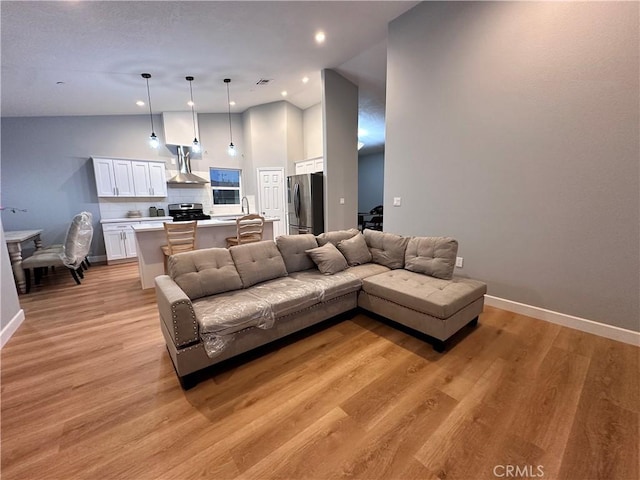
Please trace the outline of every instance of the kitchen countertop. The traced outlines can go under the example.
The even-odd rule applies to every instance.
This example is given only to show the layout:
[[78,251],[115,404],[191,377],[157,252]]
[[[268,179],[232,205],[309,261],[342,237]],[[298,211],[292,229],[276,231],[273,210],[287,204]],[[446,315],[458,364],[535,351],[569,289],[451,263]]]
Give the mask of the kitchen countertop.
[[[236,222],[235,219],[223,219],[213,218],[209,220],[198,220],[198,228],[206,227],[227,226],[235,226]],[[133,225],[132,227],[135,232],[147,232],[164,230],[164,227],[161,225],[153,225],[146,223],[148,224]],[[279,217],[265,217],[265,223],[279,221]],[[229,214],[225,217],[231,217]],[[181,223],[180,221],[175,223]]]
[[172,221],[173,218],[171,216],[151,217],[145,216],[143,217],[129,217],[101,219],[100,222],[101,224],[110,223],[117,223],[136,222],[163,221]]

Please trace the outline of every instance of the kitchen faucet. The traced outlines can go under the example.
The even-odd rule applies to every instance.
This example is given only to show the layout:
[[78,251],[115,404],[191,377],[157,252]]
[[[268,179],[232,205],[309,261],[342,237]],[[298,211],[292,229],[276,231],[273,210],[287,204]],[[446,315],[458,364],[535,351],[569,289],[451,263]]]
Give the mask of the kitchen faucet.
[[[246,196],[243,196],[241,200],[241,210],[244,215],[244,213],[248,214],[250,213],[249,210],[249,204],[248,200]],[[245,201],[246,203],[246,213],[245,210]]]

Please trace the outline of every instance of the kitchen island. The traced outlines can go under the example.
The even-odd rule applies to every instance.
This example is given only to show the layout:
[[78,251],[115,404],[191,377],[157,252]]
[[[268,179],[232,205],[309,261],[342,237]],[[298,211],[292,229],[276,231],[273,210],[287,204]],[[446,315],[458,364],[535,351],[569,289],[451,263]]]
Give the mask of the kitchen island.
[[[155,288],[154,277],[164,274],[164,255],[160,247],[166,244],[166,236],[163,225],[140,224],[132,226],[136,240],[139,271],[142,289]],[[197,249],[216,247],[226,247],[226,238],[236,236],[236,221],[232,218],[215,218],[208,220],[199,220],[197,225],[196,244]],[[265,217],[263,240],[273,239],[273,222],[280,219],[276,217]]]

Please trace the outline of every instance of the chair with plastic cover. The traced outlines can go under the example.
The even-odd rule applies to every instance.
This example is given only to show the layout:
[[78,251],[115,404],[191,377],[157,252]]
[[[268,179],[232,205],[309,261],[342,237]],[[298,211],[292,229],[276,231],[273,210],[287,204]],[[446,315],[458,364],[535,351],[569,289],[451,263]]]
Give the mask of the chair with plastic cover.
[[87,212],[82,212],[75,216],[68,230],[65,242],[62,247],[62,251],[52,248],[49,251],[39,252],[27,258],[22,261],[22,266],[25,272],[27,283],[27,292],[30,292],[31,282],[31,269],[34,269],[35,283],[40,283],[43,270],[49,267],[64,267],[68,268],[76,284],[80,284],[80,278],[83,278],[82,267],[82,263],[88,255],[93,235],[93,227],[91,221],[91,214]]

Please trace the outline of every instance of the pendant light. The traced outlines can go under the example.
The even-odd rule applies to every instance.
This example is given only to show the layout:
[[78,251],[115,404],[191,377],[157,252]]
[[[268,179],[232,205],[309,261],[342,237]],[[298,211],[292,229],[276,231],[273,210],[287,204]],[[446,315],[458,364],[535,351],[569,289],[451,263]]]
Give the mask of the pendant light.
[[146,81],[150,117],[151,128],[152,132],[149,138],[149,145],[153,148],[158,148],[159,142],[154,130],[151,102],[150,97],[149,82],[149,78],[151,78],[151,74],[147,73],[142,73],[141,75]]
[[193,96],[192,89],[192,82],[195,78],[192,76],[185,76],[186,80],[189,82],[190,94],[190,103],[192,114],[193,125],[194,135],[194,139],[192,145],[192,152],[198,153],[202,150],[199,142],[197,138],[196,130],[196,126],[194,106]]
[[229,84],[232,80],[227,78],[228,79],[224,79],[224,83],[225,83],[227,87],[227,91],[228,103],[227,101],[228,109],[229,128],[230,134],[230,143],[227,151],[228,155],[234,157],[237,155],[237,151],[233,143],[232,138],[231,112],[230,98],[229,89]]

